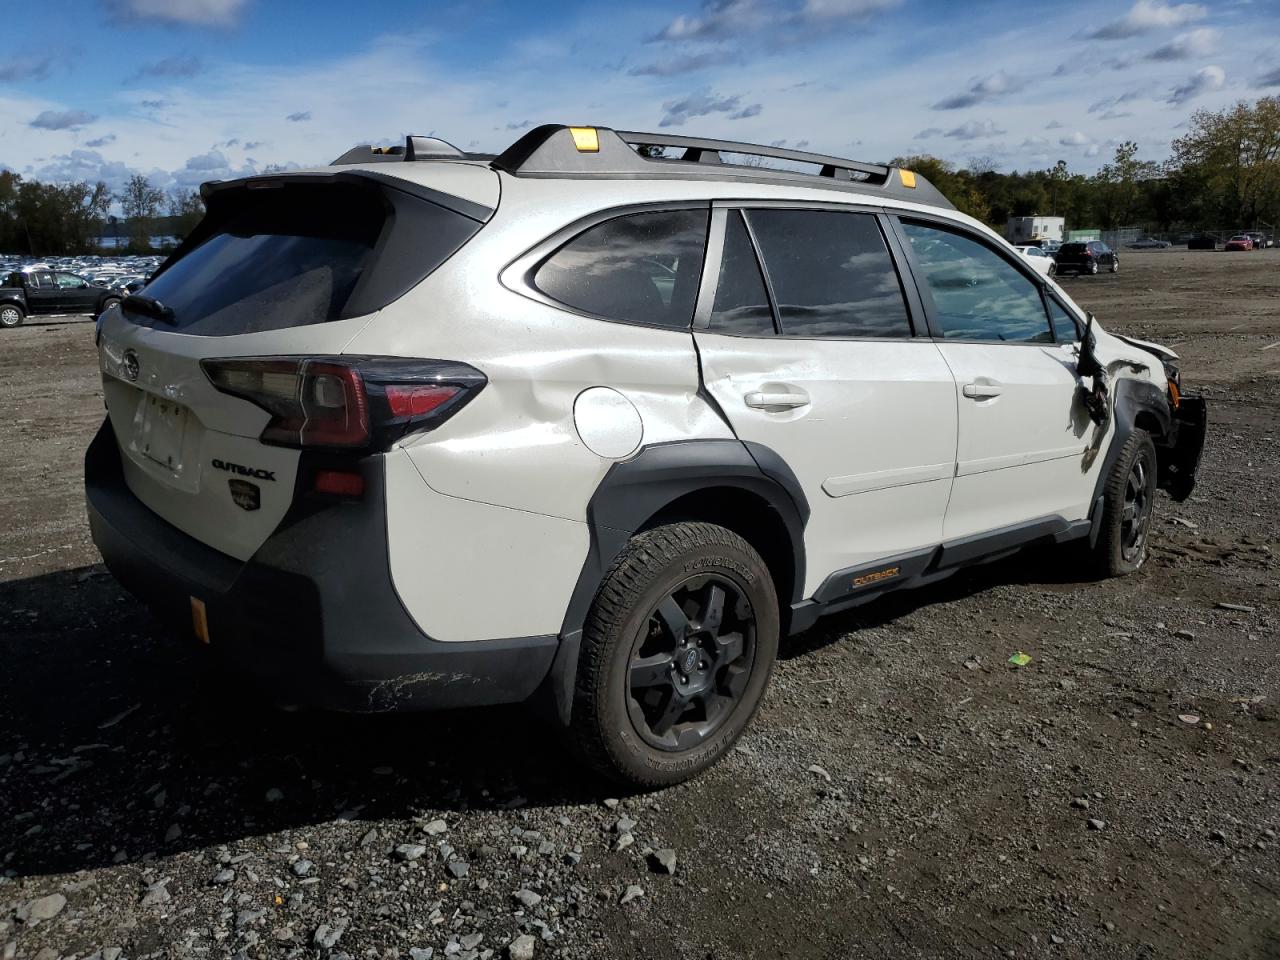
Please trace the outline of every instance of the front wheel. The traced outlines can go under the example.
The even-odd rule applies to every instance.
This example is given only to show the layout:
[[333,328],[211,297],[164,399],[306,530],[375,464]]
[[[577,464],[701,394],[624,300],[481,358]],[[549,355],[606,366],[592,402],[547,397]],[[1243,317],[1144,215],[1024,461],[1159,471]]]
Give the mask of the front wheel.
[[1137,571],[1146,560],[1155,501],[1157,474],[1157,455],[1150,434],[1137,427],[1126,441],[1104,485],[1101,527],[1094,551],[1095,568],[1104,577],[1122,576]]
[[108,310],[120,304],[121,300],[115,297],[110,297],[103,300],[97,316],[100,316]]
[[1048,268],[1048,276],[1052,277],[1056,276],[1057,271],[1056,264],[1051,263]]
[[1110,273],[1114,274],[1118,273],[1119,269],[1119,265],[1118,258],[1116,258],[1112,261],[1110,269]]
[[634,537],[610,569],[595,599],[583,633],[570,726],[573,745],[588,764],[606,776],[644,789],[684,782],[716,762],[732,746],[757,710],[775,661],[779,636],[779,605],[772,577],[758,553],[736,533],[708,523],[682,522],[659,527]]
[[14,304],[5,304],[0,306],[0,327],[5,328],[14,328],[19,326],[23,323],[24,317],[24,313],[21,308]]

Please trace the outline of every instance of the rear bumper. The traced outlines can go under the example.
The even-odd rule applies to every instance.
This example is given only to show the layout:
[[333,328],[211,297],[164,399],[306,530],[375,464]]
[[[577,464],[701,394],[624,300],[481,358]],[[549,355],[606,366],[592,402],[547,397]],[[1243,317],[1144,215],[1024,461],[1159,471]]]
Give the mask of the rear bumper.
[[104,423],[85,456],[86,501],[92,535],[108,569],[126,589],[194,644],[191,598],[204,602],[212,650],[277,700],[304,706],[364,712],[446,708],[521,702],[531,697],[548,675],[560,643],[556,635],[443,643],[423,634],[404,609],[392,583],[388,561],[382,457],[362,460],[366,492],[359,502],[333,502],[301,498],[252,559],[244,563],[204,545],[162,520],[133,495],[124,482],[118,446],[109,421]]

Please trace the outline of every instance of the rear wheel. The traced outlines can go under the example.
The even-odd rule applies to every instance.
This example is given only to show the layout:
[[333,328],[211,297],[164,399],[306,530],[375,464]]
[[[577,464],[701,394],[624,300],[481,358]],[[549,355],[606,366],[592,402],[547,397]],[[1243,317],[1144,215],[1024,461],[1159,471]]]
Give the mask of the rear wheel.
[[1096,260],[1090,260],[1087,268],[1089,275],[1097,275],[1099,271],[1099,267]]
[[1095,566],[1100,575],[1110,577],[1126,575],[1139,569],[1146,560],[1156,492],[1157,466],[1156,449],[1146,430],[1136,429],[1126,442],[1104,486],[1102,524],[1095,550]]
[[24,317],[24,313],[21,308],[14,304],[5,304],[0,306],[0,327],[5,328],[12,328],[20,326],[23,322]]
[[1055,276],[1057,272],[1056,264],[1050,263],[1048,270],[1048,275],[1051,277]]
[[687,521],[660,527],[636,536],[610,570],[592,606],[582,639],[570,730],[576,749],[593,768],[609,777],[646,789],[687,780],[713,764],[731,747],[756,711],[772,669],[778,645],[779,609],[772,577],[760,556],[745,540],[723,527]]

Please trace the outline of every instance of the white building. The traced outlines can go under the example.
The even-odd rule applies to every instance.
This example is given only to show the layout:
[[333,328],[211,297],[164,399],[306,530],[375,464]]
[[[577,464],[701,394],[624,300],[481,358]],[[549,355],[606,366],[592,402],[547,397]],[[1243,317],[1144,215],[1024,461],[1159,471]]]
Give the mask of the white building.
[[1007,222],[1006,233],[1008,240],[1014,245],[1025,244],[1034,239],[1055,240],[1061,242],[1065,240],[1065,218],[1059,217],[1029,216],[1031,217],[1010,217]]

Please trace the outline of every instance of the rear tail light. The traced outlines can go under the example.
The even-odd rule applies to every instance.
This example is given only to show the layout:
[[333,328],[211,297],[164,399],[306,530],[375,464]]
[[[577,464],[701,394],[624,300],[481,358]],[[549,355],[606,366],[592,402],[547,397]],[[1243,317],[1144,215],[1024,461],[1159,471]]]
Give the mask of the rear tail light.
[[463,407],[487,382],[483,374],[466,364],[432,360],[412,361],[395,359],[271,357],[267,358],[203,360],[200,364],[213,385],[221,392],[248,400],[272,415],[259,438],[265,443],[290,447],[342,449],[367,452],[383,450],[410,433],[434,429]]

